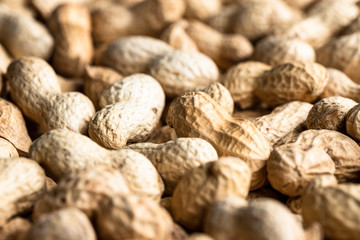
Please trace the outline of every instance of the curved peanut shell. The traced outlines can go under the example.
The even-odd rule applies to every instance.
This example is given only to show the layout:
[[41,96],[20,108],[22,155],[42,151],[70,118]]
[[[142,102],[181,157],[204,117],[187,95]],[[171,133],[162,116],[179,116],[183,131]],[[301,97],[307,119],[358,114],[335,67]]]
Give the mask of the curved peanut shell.
[[360,130],[359,132],[360,126],[359,127],[360,121],[360,116],[359,114],[360,106],[358,103],[357,105],[350,109],[347,114],[346,117],[346,132],[352,137],[357,140],[360,140]]
[[16,149],[12,143],[5,139],[0,137],[0,158],[4,158],[19,157],[19,155]]
[[244,119],[240,120],[234,119],[229,115],[207,94],[200,92],[189,92],[180,97],[176,98],[171,104],[167,116],[167,120],[168,125],[174,128],[179,137],[200,137],[212,144],[220,156],[231,156],[238,157],[245,161],[250,167],[253,176],[251,186],[252,189],[260,187],[264,184],[266,178],[265,169],[265,163],[270,153],[270,147],[267,141],[255,126],[249,121]]
[[224,108],[224,109],[228,114],[232,115],[232,114],[234,110],[234,102],[231,95],[230,91],[224,87],[221,83],[217,82],[211,84],[205,88],[198,90],[206,93],[214,99],[220,106]]
[[222,0],[185,0],[186,4],[185,15],[186,18],[204,20],[214,15],[221,10],[222,4]]

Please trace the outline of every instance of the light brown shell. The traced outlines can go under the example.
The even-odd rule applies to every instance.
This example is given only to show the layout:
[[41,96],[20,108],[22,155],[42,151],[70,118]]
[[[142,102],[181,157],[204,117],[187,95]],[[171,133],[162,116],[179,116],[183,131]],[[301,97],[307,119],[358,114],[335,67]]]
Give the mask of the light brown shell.
[[175,97],[189,90],[199,87],[205,87],[218,80],[219,75],[219,71],[215,63],[210,58],[203,54],[196,52],[191,52],[176,50],[175,51],[169,52],[159,56],[152,61],[150,65],[150,74],[159,81],[163,88],[167,97]]
[[16,148],[25,153],[27,153],[32,142],[29,136],[26,128],[25,121],[20,110],[15,105],[8,101],[4,99],[0,98],[0,137],[4,138],[13,144]]
[[24,218],[20,217],[15,217],[3,226],[1,227],[0,232],[0,240],[14,240],[23,239],[22,237],[26,236],[27,231],[30,229],[31,225],[32,225],[30,221]]
[[257,109],[253,110],[249,109],[250,110],[241,110],[239,111],[235,110],[235,111],[232,115],[233,118],[240,119],[246,119],[252,121],[253,121],[257,118],[259,118],[263,116],[271,113],[272,112],[268,109]]
[[358,103],[357,105],[350,109],[347,114],[346,117],[346,131],[350,136],[356,140],[360,140],[360,116],[359,112],[360,110],[360,106]]
[[64,76],[71,77],[80,77],[84,74],[86,66],[91,63],[93,52],[93,46],[91,34],[91,20],[89,11],[85,7],[74,4],[64,4],[57,8],[52,15],[48,22],[48,25],[55,38],[55,47],[52,59],[52,65],[56,71]]
[[329,98],[324,98],[317,102],[310,111],[307,117],[306,122],[308,129],[325,129],[338,131],[345,132],[346,115],[350,109],[354,107],[357,103],[351,99],[340,97],[327,97]]
[[187,228],[191,230],[197,230],[201,229],[204,220],[205,214],[210,205],[217,200],[232,196],[245,198],[250,188],[251,172],[247,164],[239,158],[231,157],[224,157],[216,161],[206,163],[190,171],[180,180],[175,189],[172,199],[171,207],[174,220]]
[[200,92],[189,92],[180,97],[176,98],[172,103],[167,114],[167,120],[168,125],[174,128],[179,137],[199,137],[205,139],[214,146],[220,156],[230,156],[239,157],[247,163],[252,171],[252,179],[251,188],[254,189],[262,186],[265,182],[266,178],[265,167],[265,163],[270,153],[270,147],[267,141],[259,131],[250,121],[243,119],[234,119],[229,115],[207,94]]
[[328,130],[308,130],[301,133],[298,137],[296,143],[306,146],[316,146],[321,148],[327,152],[335,163],[335,175],[339,182],[348,182],[350,181],[355,182],[359,182],[360,162],[360,148],[357,143],[347,136],[336,131]]
[[30,149],[30,154],[31,158],[44,165],[47,171],[53,175],[54,179],[61,179],[65,174],[101,165],[116,168],[123,174],[131,191],[141,196],[159,200],[164,190],[164,185],[160,176],[150,161],[143,155],[135,151],[128,149],[124,149],[116,151],[111,151],[101,147],[90,139],[80,134],[67,130],[52,130],[38,138],[32,145]]
[[159,127],[154,130],[147,141],[147,142],[160,144],[158,143],[164,143],[168,141],[175,140],[177,139],[177,136],[175,130],[167,125],[164,126],[160,127]]
[[357,83],[360,83],[360,75],[358,72],[358,66],[360,62],[359,57],[360,57],[358,47],[360,43],[360,32],[356,32],[348,35],[341,36],[330,41],[321,48],[317,50],[317,61],[325,66],[338,69],[342,71],[354,81]]
[[32,57],[24,57],[12,62],[8,68],[7,77],[10,87],[10,92],[13,100],[21,108],[25,115],[32,119],[39,124],[44,132],[57,128],[68,129],[85,134],[87,133],[88,123],[95,112],[92,102],[84,95],[78,92],[61,93],[60,86],[55,73],[51,66],[41,59]]
[[119,80],[102,92],[99,105],[103,108],[93,116],[89,125],[89,135],[94,141],[107,148],[114,149],[120,149],[125,146],[127,142],[134,142],[146,140],[159,122],[165,105],[165,94],[160,84],[153,77],[143,74],[135,74]]
[[32,56],[41,58],[46,59],[50,58],[53,50],[54,44],[54,40],[50,33],[44,25],[33,18],[29,16],[0,9],[0,42],[4,45],[11,55],[17,58],[25,56]]
[[356,239],[360,236],[360,231],[358,227],[360,223],[360,217],[358,213],[360,210],[360,187],[356,184],[340,184],[336,186],[329,186],[314,188],[313,191],[305,192],[302,198],[303,205],[302,210],[302,215],[306,224],[309,224],[316,221],[319,222],[324,230],[326,236],[333,239]]
[[118,80],[123,78],[123,76],[117,72],[109,68],[98,66],[87,66],[85,69],[85,74],[84,93],[90,98],[94,105],[97,110],[101,109],[100,108],[99,103],[101,95],[103,91],[104,90],[109,87]]
[[326,68],[319,64],[315,63],[305,63],[295,62],[293,63],[287,63],[279,65],[263,73],[258,80],[259,85],[255,91],[256,94],[262,101],[271,106],[275,106],[292,101],[296,101],[313,102],[322,92],[328,80],[328,76]]
[[194,233],[192,234],[187,238],[184,240],[216,240],[214,239],[210,236],[206,234],[202,233]]
[[304,102],[297,101],[293,101],[282,105],[274,109],[271,113],[257,118],[253,121],[254,125],[258,128],[272,146],[276,145],[276,143],[297,129],[299,126],[304,125],[309,112],[313,106],[312,104]]
[[26,235],[25,240],[35,240],[39,239],[48,240],[75,240],[82,239],[95,240],[97,239],[95,231],[93,228],[91,223],[85,214],[79,210],[75,208],[64,208],[59,210],[42,216],[35,222]]
[[9,64],[10,64],[11,60],[12,60],[8,53],[0,43],[0,72],[1,72],[5,73]]
[[157,39],[144,36],[134,36],[132,37],[125,37],[115,41],[108,45],[100,57],[100,64],[106,66],[110,67],[116,70],[125,76],[137,73],[148,72],[150,63],[153,59],[159,55],[169,52],[174,50],[169,45],[164,42]]
[[15,158],[4,158],[0,159],[0,200],[0,226],[4,225],[11,217],[25,212],[30,210],[35,202],[42,194],[45,190],[45,175],[43,169],[34,161],[29,159],[13,157]]
[[211,161],[217,160],[218,156],[216,151],[211,144],[200,138],[178,138],[178,139],[161,144],[144,143],[140,143],[129,145],[127,148],[134,150],[143,154],[153,163],[165,183],[165,193],[172,195],[178,181],[189,171],[201,165]]
[[43,17],[46,19],[48,19],[53,11],[59,6],[63,4],[71,3],[78,4],[86,3],[92,1],[90,0],[53,0],[49,1],[37,0],[31,0],[31,3],[42,16]]
[[106,197],[101,201],[96,213],[96,225],[97,231],[101,239],[107,239],[112,240],[119,239],[133,239],[156,240],[167,240],[171,233],[173,225],[173,222],[170,216],[165,209],[161,208],[156,202],[146,199],[133,196],[117,196],[113,197]]
[[318,0],[284,0],[284,2],[285,2],[289,5],[297,8],[304,9],[313,3],[317,1]]
[[315,55],[315,51],[311,45],[304,41],[300,39],[296,38],[289,38],[277,36],[271,36],[264,39],[257,43],[255,47],[253,58],[257,61],[263,62],[272,66],[276,66],[284,63],[297,61],[302,62],[315,62],[316,57]]
[[186,0],[186,5],[185,16],[186,18],[204,20],[214,15],[221,10],[222,4],[222,0]]
[[19,157],[19,155],[16,149],[12,143],[5,139],[0,137],[0,158],[4,158]]
[[292,197],[302,195],[304,189],[310,180],[318,175],[327,174],[335,174],[335,165],[330,156],[321,148],[313,146],[304,146],[297,144],[285,144],[274,149],[270,155],[267,165],[268,179],[273,188],[286,195]]
[[225,87],[229,90],[232,96],[235,103],[239,105],[243,109],[252,107],[258,102],[258,98],[255,95],[255,90],[258,86],[258,77],[266,71],[271,69],[271,66],[260,62],[254,62],[250,61],[248,62],[240,63],[230,68],[222,78],[222,82]]
[[360,102],[360,85],[357,84],[350,79],[347,75],[340,71],[332,68],[327,68],[328,76],[329,74],[329,79],[320,97],[323,98],[334,96],[339,96],[348,98],[352,99],[357,102]]

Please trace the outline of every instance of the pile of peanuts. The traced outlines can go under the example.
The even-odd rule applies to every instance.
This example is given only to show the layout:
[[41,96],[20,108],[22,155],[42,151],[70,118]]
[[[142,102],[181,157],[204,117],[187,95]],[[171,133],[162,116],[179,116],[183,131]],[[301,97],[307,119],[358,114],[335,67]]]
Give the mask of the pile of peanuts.
[[0,240],[123,240],[283,240],[360,239],[360,1],[351,0],[0,0]]

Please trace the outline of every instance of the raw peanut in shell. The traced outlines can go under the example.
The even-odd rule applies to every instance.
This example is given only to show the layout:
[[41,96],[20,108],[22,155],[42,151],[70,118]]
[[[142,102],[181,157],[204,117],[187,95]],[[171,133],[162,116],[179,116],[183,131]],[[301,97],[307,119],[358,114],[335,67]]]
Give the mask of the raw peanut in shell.
[[292,101],[296,101],[313,102],[322,92],[328,80],[328,76],[326,68],[319,64],[315,63],[306,63],[294,62],[292,63],[287,63],[279,65],[263,73],[258,80],[259,85],[255,91],[256,95],[264,102],[270,106],[275,106]]
[[330,130],[306,130],[299,135],[295,143],[305,146],[316,146],[322,148],[331,157],[335,164],[335,176],[339,182],[359,182],[360,180],[359,174],[360,170],[360,148],[358,144],[353,140],[349,137],[336,131]]
[[77,133],[67,130],[52,130],[38,138],[32,145],[30,149],[30,157],[43,165],[49,173],[53,175],[55,180],[61,179],[65,174],[101,165],[118,169],[123,175],[131,191],[141,196],[159,200],[164,190],[164,185],[157,171],[150,161],[143,155],[135,151],[128,149],[123,149],[116,151],[112,151],[101,147],[90,139]]
[[315,188],[310,191],[305,191],[305,192],[302,198],[303,205],[302,210],[302,214],[305,224],[309,224],[315,222],[319,222],[324,230],[326,236],[333,239],[358,239],[360,232],[358,227],[360,223],[360,218],[358,213],[360,210],[360,187],[356,184],[341,184],[333,186],[327,186]]
[[258,86],[258,77],[266,71],[271,69],[271,66],[260,62],[254,62],[250,61],[248,62],[240,63],[230,68],[222,78],[222,82],[225,87],[229,90],[235,103],[239,105],[243,109],[249,108],[254,106],[259,100],[255,95],[255,90]]
[[161,127],[159,127],[154,130],[147,141],[146,142],[159,144],[160,143],[164,143],[168,141],[175,140],[177,139],[177,136],[175,130],[167,125]]
[[44,19],[48,19],[51,15],[52,12],[59,6],[63,4],[71,3],[76,4],[82,4],[88,2],[92,0],[53,0],[49,1],[37,0],[31,0],[31,3],[42,16]]
[[1,72],[5,73],[7,69],[7,68],[10,63],[12,59],[11,58],[7,52],[1,44],[0,45],[0,72]]
[[15,158],[4,158],[0,159],[0,200],[0,226],[2,226],[12,217],[30,210],[35,202],[45,190],[45,175],[43,169],[34,161],[29,159],[13,157]]
[[165,95],[163,90],[159,83],[152,77],[144,74],[135,74],[119,80],[102,92],[99,105],[103,108],[93,116],[89,125],[89,135],[94,141],[103,146],[110,149],[120,149],[125,146],[128,142],[134,142],[143,141],[148,138],[159,122],[165,105]]
[[347,75],[340,71],[332,68],[327,68],[328,76],[329,74],[329,79],[320,97],[323,98],[334,96],[339,96],[352,99],[353,100],[357,102],[360,102],[360,85],[359,85],[351,80]]
[[304,125],[309,112],[313,105],[309,103],[297,101],[293,101],[275,108],[271,113],[257,118],[253,122],[254,124],[264,136],[272,146],[273,146],[283,138],[295,131],[299,126]]
[[40,125],[43,132],[58,128],[63,129],[67,129],[84,134],[87,134],[88,124],[95,111],[94,107],[90,100],[84,95],[77,92],[61,93],[60,86],[55,73],[51,66],[41,59],[32,57],[24,57],[12,62],[9,67],[7,73],[7,77],[10,87],[11,96],[15,103],[21,108],[25,115],[33,120]]
[[250,121],[243,119],[234,119],[229,115],[207,94],[200,92],[189,92],[180,97],[176,98],[171,104],[167,116],[167,120],[168,125],[174,128],[179,137],[200,137],[212,144],[220,156],[231,156],[238,157],[246,162],[249,166],[252,172],[252,176],[251,189],[255,189],[261,187],[266,181],[265,162],[268,158],[270,153],[270,147],[267,141],[259,131]]
[[245,110],[235,111],[232,115],[233,118],[240,119],[246,119],[252,121],[256,120],[255,119],[271,113],[271,111],[267,109],[258,109],[254,110],[248,109],[250,110]]
[[20,110],[12,103],[4,99],[0,98],[0,137],[4,138],[13,144],[16,148],[22,152],[27,153],[32,142],[29,136],[26,128],[25,121]]
[[126,196],[104,197],[101,202],[96,214],[96,224],[97,232],[101,239],[133,239],[156,240],[166,240],[170,236],[173,226],[173,222],[170,216],[165,209],[161,208],[158,203],[155,202],[148,199],[140,198],[132,195],[125,197]]
[[85,214],[76,208],[67,207],[57,211],[44,215],[37,219],[26,235],[25,240],[38,240],[36,239],[51,240],[57,239],[60,240],[76,240],[81,239],[96,240],[96,234],[89,220]]
[[186,6],[185,13],[185,17],[189,19],[195,19],[204,20],[214,15],[221,10],[222,4],[222,0],[185,0]]
[[352,107],[358,104],[356,102],[350,99],[341,97],[328,97],[323,99],[316,103],[310,111],[306,120],[307,128],[310,129],[324,129],[333,130],[341,132],[345,132],[346,115]]
[[188,172],[178,183],[173,194],[171,206],[174,220],[190,230],[200,230],[202,226],[206,212],[210,205],[217,200],[232,196],[237,197],[246,197],[249,191],[251,176],[251,172],[247,164],[239,158],[231,157],[223,157],[216,161],[206,163]]
[[346,117],[346,131],[350,136],[356,140],[360,140],[360,125],[359,127],[360,121],[360,106],[358,103],[357,105],[350,109],[347,114]]
[[267,165],[268,179],[273,188],[286,195],[292,197],[302,195],[304,189],[311,180],[318,175],[327,174],[335,174],[335,165],[330,156],[321,148],[313,146],[308,147],[297,144],[285,144],[274,149],[270,155]]
[[271,36],[262,40],[256,44],[254,53],[253,58],[257,61],[263,62],[272,66],[275,66],[289,62],[315,62],[316,57],[315,52],[311,45],[304,41],[300,39],[296,38],[290,38],[278,36]]
[[204,140],[199,138],[178,138],[178,139],[161,144],[144,143],[140,143],[129,145],[127,148],[134,150],[145,155],[154,165],[165,183],[165,193],[172,195],[176,185],[187,172],[201,165],[211,161],[217,160],[218,156],[216,151],[211,144]]
[[24,218],[20,217],[16,217],[10,220],[10,221],[0,228],[0,240],[18,240],[22,239],[26,236],[27,232],[31,227],[31,225],[32,225],[30,221]]
[[167,97],[175,97],[189,90],[200,87],[205,87],[219,79],[219,71],[215,63],[208,57],[200,53],[175,50],[176,51],[169,52],[159,56],[152,61],[150,65],[150,74],[159,81],[164,90]]
[[172,47],[164,42],[157,39],[143,36],[133,36],[131,37],[125,37],[117,40],[108,45],[100,55],[99,60],[101,65],[113,68],[125,76],[137,73],[147,72],[149,69],[150,62],[159,55],[164,54],[168,52],[173,51]]
[[89,11],[85,7],[74,4],[65,4],[56,9],[49,20],[48,23],[50,29],[55,38],[55,45],[54,54],[52,60],[52,65],[57,72],[64,76],[73,77],[79,77],[83,76],[86,65],[91,63],[93,52],[93,45],[91,35],[91,20]]
[[5,139],[0,137],[0,158],[4,158],[19,157],[19,155],[16,149],[12,143]]
[[[210,224],[206,225],[205,230],[208,233],[217,240],[228,240],[232,239],[237,240],[246,240],[259,239],[270,240],[274,239],[283,240],[287,240],[291,239],[296,240],[301,240],[305,239],[305,234],[301,224],[287,208],[278,201],[266,198],[262,198],[254,201],[244,206],[237,207],[234,211],[228,212],[227,217],[223,216],[222,219],[232,225],[237,226],[230,230],[226,228],[220,230],[220,232],[213,231],[216,226]],[[212,223],[215,223],[215,218]],[[219,233],[224,233],[221,235],[217,233]],[[225,223],[221,224],[226,226]],[[215,215],[211,217],[217,217]]]
[[[229,4],[231,5],[223,6],[223,8],[217,14],[207,19],[206,23],[213,28],[218,31],[224,33],[229,33],[233,32],[234,18],[238,11],[238,5],[236,4]],[[228,1],[232,1],[234,0],[230,0]]]
[[42,215],[64,207],[69,206],[79,209],[87,215],[91,220],[94,216],[94,212],[98,207],[99,201],[105,196],[128,195],[131,193],[123,176],[117,169],[105,166],[97,166],[80,171],[78,171],[65,175],[59,182],[59,183],[55,189],[45,194],[35,205],[33,212],[33,219],[37,219],[42,216]]

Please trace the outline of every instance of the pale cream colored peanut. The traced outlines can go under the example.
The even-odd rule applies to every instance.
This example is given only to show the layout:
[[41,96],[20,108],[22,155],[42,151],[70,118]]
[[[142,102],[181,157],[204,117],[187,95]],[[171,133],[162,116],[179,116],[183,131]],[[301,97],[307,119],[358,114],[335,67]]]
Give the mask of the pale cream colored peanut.
[[178,138],[175,140],[166,142],[162,144],[140,143],[129,145],[127,148],[134,150],[143,154],[153,163],[165,183],[165,193],[172,195],[176,185],[185,174],[194,168],[211,161],[217,160],[218,156],[215,149],[213,148],[211,144],[200,138]]
[[19,155],[16,149],[12,143],[5,139],[1,137],[0,138],[0,158],[4,158],[19,157]]
[[185,13],[185,17],[191,19],[195,19],[204,20],[214,15],[221,10],[222,4],[222,0],[185,0],[186,6]]
[[136,142],[146,140],[155,128],[159,122],[165,105],[165,95],[163,89],[157,81],[149,75],[141,74],[135,74],[119,80],[113,84],[102,93],[99,104],[102,108],[93,116],[89,125],[89,136],[95,141],[106,148],[115,149],[119,149],[125,146],[127,142]]
[[159,200],[164,190],[164,185],[158,173],[155,168],[145,156],[135,151],[128,149],[124,149],[116,151],[112,151],[101,147],[90,139],[77,133],[67,130],[52,130],[38,138],[32,145],[30,149],[30,154],[31,158],[46,166],[47,171],[53,175],[56,180],[62,178],[65,174],[80,170],[94,167],[100,165],[116,168],[121,172],[126,180],[129,187],[133,192],[141,196],[147,197]]
[[43,17],[46,19],[48,19],[51,15],[54,10],[59,6],[63,4],[73,3],[76,4],[83,4],[89,2],[91,2],[91,0],[53,0],[49,1],[37,0],[31,0],[31,3],[42,16]]

